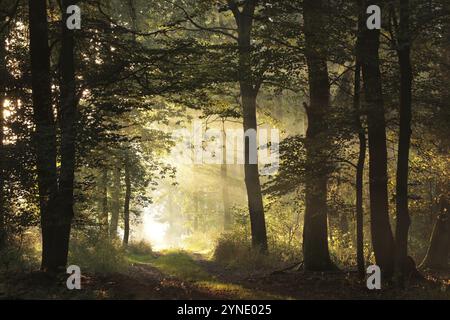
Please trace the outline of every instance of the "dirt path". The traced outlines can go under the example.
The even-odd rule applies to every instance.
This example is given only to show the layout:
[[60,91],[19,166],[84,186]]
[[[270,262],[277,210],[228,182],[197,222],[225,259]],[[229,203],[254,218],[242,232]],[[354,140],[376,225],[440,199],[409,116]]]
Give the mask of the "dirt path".
[[[164,273],[159,269],[149,264],[136,264],[131,267],[130,280],[125,281],[118,281],[113,291],[117,291],[120,298],[139,299],[315,299],[446,299],[450,299],[449,282],[441,279],[448,279],[448,273],[439,279],[430,277],[425,281],[411,282],[408,290],[401,291],[391,288],[379,291],[369,291],[366,287],[365,281],[358,278],[356,273],[350,272],[320,273],[286,272],[279,274],[271,274],[271,270],[250,272],[236,269],[228,268],[207,259],[203,255],[194,253],[184,253],[187,265],[180,265],[180,269],[191,269],[195,268],[195,272],[187,274],[187,280],[182,280],[184,275],[180,273],[181,277],[171,276]],[[124,297],[123,292],[128,292],[128,296]]]
[[132,262],[127,272],[111,274],[106,276],[86,275],[82,277],[82,290],[68,291],[65,285],[65,278],[58,284],[51,284],[40,273],[9,275],[1,281],[4,289],[0,288],[0,298],[25,299],[164,299],[174,300],[183,299],[191,300],[206,299],[371,299],[450,299],[450,285],[449,274],[426,274],[427,280],[411,282],[406,291],[389,288],[377,291],[370,291],[366,288],[365,281],[359,279],[355,273],[347,272],[323,273],[287,272],[272,275],[271,270],[252,272],[225,267],[198,254],[176,252],[145,258],[147,262]]
[[[101,294],[99,298],[114,299],[135,299],[139,300],[148,299],[167,299],[171,300],[184,299],[194,300],[199,299],[225,299],[226,297],[221,296],[216,292],[206,290],[202,290],[190,282],[178,278],[165,275],[156,268],[143,264],[136,264],[132,266],[127,274],[116,274],[102,278],[97,278],[89,285]],[[103,298],[101,295],[102,291],[104,294]]]

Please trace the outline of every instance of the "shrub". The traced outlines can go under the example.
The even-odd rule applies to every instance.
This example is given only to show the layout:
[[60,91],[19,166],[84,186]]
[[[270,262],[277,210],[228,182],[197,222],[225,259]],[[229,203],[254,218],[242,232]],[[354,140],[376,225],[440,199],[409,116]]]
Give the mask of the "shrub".
[[133,242],[129,243],[127,249],[129,253],[137,255],[153,255],[153,251],[150,243],[146,241],[142,240],[138,242]]
[[39,267],[40,257],[40,248],[38,248],[36,244],[40,244],[39,233],[35,230],[30,230],[30,231],[14,237],[10,238],[5,247],[0,252],[0,270],[9,271],[13,270],[18,271],[30,271]]
[[237,234],[229,233],[221,236],[217,241],[213,256],[214,260],[230,267],[252,270],[256,270],[272,268],[280,263],[274,254],[263,254],[252,249],[250,241]]
[[125,256],[125,252],[119,240],[111,240],[103,238],[90,238],[87,236],[81,236],[78,238],[73,238],[70,244],[69,259],[70,264],[78,265],[82,271],[84,270],[94,273],[100,273],[105,274],[125,271],[128,264]]

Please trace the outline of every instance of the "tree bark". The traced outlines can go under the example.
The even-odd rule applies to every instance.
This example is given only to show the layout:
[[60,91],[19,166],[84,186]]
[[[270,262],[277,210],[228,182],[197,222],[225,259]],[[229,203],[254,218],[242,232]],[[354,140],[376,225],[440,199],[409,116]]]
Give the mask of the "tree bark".
[[222,154],[223,161],[221,165],[221,169],[222,191],[224,222],[224,230],[227,231],[231,230],[232,225],[232,221],[230,203],[228,185],[228,169],[226,161],[227,152],[226,143],[225,144],[226,138],[225,123],[223,120],[222,127],[222,134],[224,143],[222,148],[223,150],[223,156]]
[[126,191],[125,189],[124,211],[124,227],[123,246],[127,246],[129,241],[130,227],[130,211],[131,189],[131,182],[130,169],[129,156],[127,153],[125,156],[124,166],[125,176],[125,183]]
[[[6,229],[6,218],[5,195],[4,191],[5,189],[5,168],[6,156],[4,146],[4,105],[5,107],[8,73],[6,55],[6,46],[7,32],[4,30],[0,32],[0,251],[4,246],[7,238]],[[6,22],[6,15],[1,17],[0,22],[0,26],[3,26]]]
[[398,153],[396,179],[396,235],[395,239],[396,257],[395,265],[398,284],[403,288],[407,263],[408,251],[408,235],[409,227],[411,222],[408,207],[408,178],[411,131],[412,105],[412,81],[413,79],[410,55],[411,47],[411,40],[409,26],[409,0],[400,0],[400,13],[399,32],[398,47],[397,51],[400,69],[400,127],[398,147]]
[[366,145],[366,134],[362,124],[361,113],[361,69],[360,52],[361,34],[364,22],[364,21],[360,13],[358,16],[358,33],[356,47],[356,59],[354,82],[354,101],[353,101],[355,116],[355,125],[358,133],[359,151],[357,164],[355,181],[356,189],[356,250],[358,274],[362,277],[366,276],[364,253],[364,212],[363,208],[364,178],[364,170],[367,146]]
[[356,177],[355,179],[356,185],[356,236],[357,262],[358,272],[360,276],[365,276],[366,272],[365,268],[364,253],[364,214],[363,205],[364,171],[366,151],[366,138],[365,131],[361,123],[359,102],[360,100],[360,75],[361,69],[358,62],[355,68],[355,91],[354,104],[356,115],[356,124],[358,132],[359,150],[356,172]]
[[106,238],[108,238],[109,231],[108,212],[108,193],[107,195],[108,189],[108,169],[106,165],[102,168],[101,176],[100,189],[100,196],[101,194],[100,202],[101,216],[99,220],[101,234]]
[[324,13],[324,4],[322,0],[304,0],[303,9],[305,40],[305,51],[308,68],[308,73],[310,97],[310,106],[305,105],[308,119],[308,125],[305,144],[306,154],[305,209],[303,236],[303,245],[304,269],[316,271],[333,269],[334,265],[330,258],[328,246],[327,203],[327,187],[328,177],[325,152],[328,139],[325,122],[325,117],[330,101],[330,88],[326,56],[326,35]]
[[111,204],[111,210],[110,233],[110,238],[113,239],[117,238],[118,225],[120,210],[120,171],[118,162],[116,166],[113,170],[113,186]]
[[61,164],[59,180],[58,207],[58,216],[59,226],[56,231],[55,237],[59,240],[55,245],[56,262],[58,266],[66,266],[67,261],[72,219],[73,219],[75,161],[75,150],[77,107],[78,103],[76,93],[74,51],[75,45],[73,31],[67,28],[66,23],[68,16],[66,12],[67,7],[76,3],[74,0],[62,0],[61,42],[60,63],[60,108],[61,146],[60,150],[61,156]]
[[[388,195],[387,184],[388,180],[387,173],[387,157],[386,134],[385,114],[383,101],[379,54],[380,36],[380,30],[370,30],[364,26],[361,39],[361,64],[362,68],[365,98],[365,104],[364,108],[367,113],[368,134],[369,146],[369,178],[371,222],[371,231],[373,248],[377,265],[381,268],[384,277],[389,279],[392,275],[394,270],[394,241],[390,224],[389,215]],[[365,5],[361,9],[366,17],[365,11],[368,5],[374,4],[381,7],[381,1],[372,1],[365,1]]]
[[[245,140],[245,159],[244,170],[251,226],[252,240],[252,246],[255,250],[259,250],[264,253],[268,251],[266,228],[263,203],[260,180],[259,175],[256,138],[257,127],[256,110],[256,101],[259,90],[260,82],[255,79],[252,71],[251,52],[251,34],[253,26],[254,16],[257,0],[250,0],[245,2],[241,12],[234,1],[229,1],[229,5],[234,15],[238,29],[239,61],[239,80],[243,111],[243,126],[246,133],[251,132],[255,135]],[[250,154],[255,156],[251,158],[256,158],[256,163],[250,163]],[[256,141],[249,141],[254,139]]]
[[35,136],[37,159],[36,163],[37,167],[38,177],[40,208],[42,236],[42,260],[41,269],[45,271],[57,271],[58,267],[57,257],[54,251],[56,241],[55,236],[55,231],[58,227],[58,219],[56,215],[57,180],[56,167],[56,131],[52,105],[50,71],[50,52],[48,41],[47,8],[45,0],[29,0],[29,19],[30,47],[32,82],[32,94],[34,117],[36,128]]

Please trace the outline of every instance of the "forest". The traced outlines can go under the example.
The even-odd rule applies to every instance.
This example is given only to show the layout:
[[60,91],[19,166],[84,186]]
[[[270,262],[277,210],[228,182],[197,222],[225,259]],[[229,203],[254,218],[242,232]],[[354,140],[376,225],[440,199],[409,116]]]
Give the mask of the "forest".
[[441,0],[0,0],[0,300],[207,300],[450,299],[450,1]]

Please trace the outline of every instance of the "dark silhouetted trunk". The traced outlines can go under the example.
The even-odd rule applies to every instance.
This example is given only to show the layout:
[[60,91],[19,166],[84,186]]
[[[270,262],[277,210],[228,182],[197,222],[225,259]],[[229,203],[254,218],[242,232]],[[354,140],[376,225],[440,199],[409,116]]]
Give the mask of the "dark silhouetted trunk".
[[364,217],[363,203],[364,171],[366,151],[366,138],[365,131],[361,123],[360,110],[360,77],[361,69],[359,63],[357,63],[355,69],[355,88],[354,105],[356,116],[356,126],[358,131],[359,151],[357,164],[355,181],[356,185],[356,240],[357,262],[358,272],[360,276],[365,276],[366,272],[365,268],[364,253],[364,226],[363,215]]
[[[3,249],[6,239],[6,221],[5,194],[5,177],[6,179],[5,170],[5,156],[6,158],[4,147],[4,109],[6,98],[7,81],[8,75],[6,56],[6,32],[0,30],[0,249]],[[0,19],[0,26],[3,26],[7,19]]]
[[115,168],[113,168],[113,183],[111,203],[111,209],[110,232],[110,238],[113,239],[117,237],[118,225],[120,210],[120,172],[119,163],[117,163]]
[[[339,85],[332,104],[333,106],[337,106],[339,108],[347,108],[352,106],[351,94],[353,74],[350,72],[345,72],[342,76],[339,82]],[[342,235],[348,234],[349,230],[348,212],[345,210],[337,210],[339,217],[339,228]],[[343,178],[338,170],[336,180],[336,189],[340,190],[342,186],[341,182]],[[332,239],[331,222],[329,218],[330,242]]]
[[102,237],[103,235],[106,239],[107,238],[109,233],[108,210],[108,170],[107,166],[102,167],[101,177],[100,188],[101,188],[100,192],[101,198],[100,197],[101,216],[99,220]]
[[41,268],[45,271],[56,271],[60,266],[58,257],[55,251],[55,244],[59,241],[55,237],[55,231],[59,226],[56,211],[57,184],[56,163],[56,132],[52,106],[50,71],[50,51],[48,43],[48,31],[46,5],[46,0],[29,0],[29,25],[32,84],[32,92],[34,119],[36,127],[35,142],[37,157],[36,166],[37,164],[42,236],[42,261]]
[[124,165],[125,177],[125,188],[124,211],[124,227],[123,246],[127,246],[129,241],[130,227],[130,211],[131,189],[131,185],[130,168],[129,157],[128,153],[125,157]]
[[62,17],[61,28],[62,36],[61,41],[60,64],[60,101],[61,153],[61,166],[59,180],[58,207],[57,206],[59,224],[55,236],[58,242],[55,247],[56,262],[58,266],[66,266],[68,253],[71,225],[74,214],[73,210],[74,198],[75,149],[75,138],[76,140],[75,124],[77,116],[77,110],[78,100],[76,95],[75,72],[74,49],[75,45],[73,31],[66,28],[66,21],[68,17],[65,9],[77,1],[71,0],[62,0]]
[[[258,165],[257,156],[256,134],[257,130],[256,107],[256,100],[260,85],[259,81],[255,79],[252,71],[251,52],[251,35],[256,4],[257,0],[250,0],[245,2],[241,12],[235,1],[229,1],[230,7],[234,15],[238,29],[239,61],[239,78],[243,112],[243,126],[246,133],[253,132],[248,139],[245,139],[245,160],[244,169],[251,226],[252,240],[252,244],[253,248],[264,252],[268,251],[265,219]],[[250,159],[256,159],[255,163],[251,163]]]
[[328,135],[326,131],[325,116],[330,104],[330,88],[326,56],[326,35],[324,13],[324,5],[322,0],[304,0],[303,9],[305,40],[305,51],[308,68],[310,99],[310,106],[305,105],[308,121],[305,146],[306,150],[306,163],[307,167],[305,180],[305,211],[303,235],[303,246],[304,266],[306,270],[329,270],[335,268],[330,258],[328,246],[327,205],[327,190],[328,170],[325,162],[326,158]]
[[[371,223],[371,231],[373,248],[377,265],[382,269],[383,277],[388,278],[392,276],[394,269],[394,241],[390,224],[389,215],[388,195],[387,184],[388,180],[387,173],[387,157],[386,134],[385,113],[382,92],[382,82],[380,69],[379,48],[380,43],[379,39],[380,35],[380,30],[370,30],[364,26],[361,38],[361,63],[363,76],[365,103],[364,108],[367,113],[368,134],[369,148],[369,179]],[[367,6],[373,4],[381,6],[381,1],[366,1],[364,6],[360,9],[365,13]]]
[[356,46],[356,59],[354,82],[354,101],[353,101],[355,116],[355,126],[358,133],[359,149],[358,160],[356,170],[356,179],[355,177],[356,193],[356,250],[358,274],[362,277],[366,276],[364,253],[364,218],[363,202],[364,184],[364,170],[366,154],[366,134],[362,123],[361,114],[361,70],[360,51],[361,33],[364,26],[364,20],[360,12],[358,19],[358,36]]
[[409,157],[411,133],[412,103],[412,69],[410,56],[411,46],[411,40],[409,26],[409,0],[400,0],[400,17],[398,47],[397,51],[400,69],[400,127],[398,147],[398,153],[396,179],[396,235],[395,239],[396,257],[395,265],[396,271],[396,277],[399,285],[403,287],[407,263],[408,251],[408,234],[410,223],[410,217],[408,207],[408,179]]
[[420,266],[420,268],[440,269],[445,269],[449,267],[448,263],[450,255],[450,218],[448,198],[444,195],[440,199],[440,212],[438,216],[431,235],[430,244],[425,257]]

